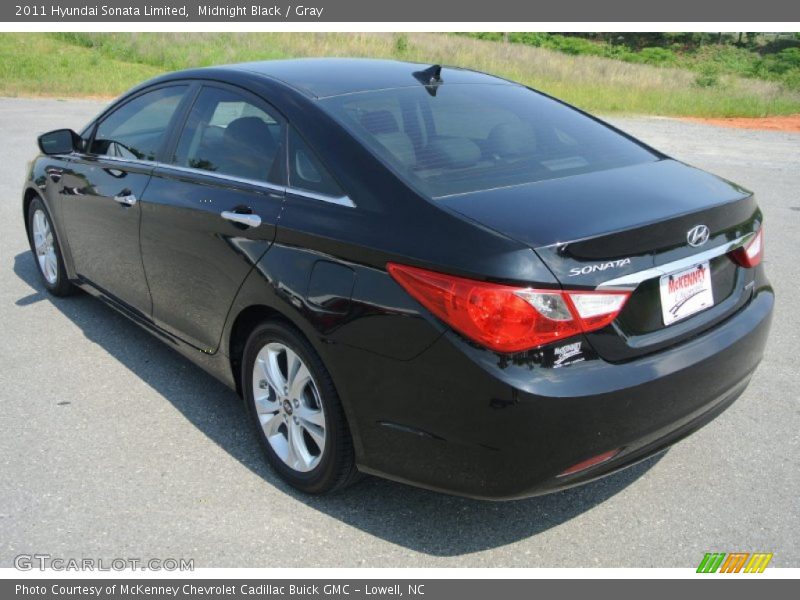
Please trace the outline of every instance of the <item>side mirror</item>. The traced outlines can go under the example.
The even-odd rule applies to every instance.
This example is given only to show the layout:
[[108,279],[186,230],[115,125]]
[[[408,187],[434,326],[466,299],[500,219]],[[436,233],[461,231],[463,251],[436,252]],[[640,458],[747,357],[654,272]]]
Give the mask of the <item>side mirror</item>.
[[38,137],[38,145],[43,154],[50,155],[67,154],[82,149],[82,140],[79,135],[70,129],[58,129],[43,134]]

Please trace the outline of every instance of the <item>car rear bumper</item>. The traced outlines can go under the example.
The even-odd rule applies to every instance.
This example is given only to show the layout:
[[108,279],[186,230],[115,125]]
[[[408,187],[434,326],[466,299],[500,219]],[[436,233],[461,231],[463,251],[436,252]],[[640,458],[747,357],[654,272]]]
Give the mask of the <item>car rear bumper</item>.
[[[721,413],[743,392],[762,357],[770,325],[775,295],[765,283],[741,310],[711,330],[671,348],[621,364],[608,363],[587,352],[585,360],[555,369],[546,355],[534,352],[511,359],[474,346],[449,332],[414,359],[402,362],[340,345],[331,358],[335,381],[345,383],[340,393],[350,408],[350,418],[355,420],[357,460],[363,471],[432,489],[478,498],[511,499],[547,493],[596,479],[646,458],[698,429]],[[613,458],[579,473],[558,477],[571,466],[613,449],[622,449]]]

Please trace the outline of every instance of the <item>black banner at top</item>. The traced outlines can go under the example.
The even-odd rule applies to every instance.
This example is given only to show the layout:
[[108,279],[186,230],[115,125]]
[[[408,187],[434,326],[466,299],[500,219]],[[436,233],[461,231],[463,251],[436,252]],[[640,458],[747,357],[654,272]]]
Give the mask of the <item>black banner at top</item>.
[[754,2],[747,0],[672,0],[668,2],[637,0],[561,0],[557,2],[513,0],[405,0],[401,2],[369,0],[236,0],[212,2],[200,0],[56,0],[14,0],[0,4],[0,20],[7,22],[217,22],[221,21],[273,23],[291,22],[620,22],[800,22],[800,3],[784,0],[761,0]]

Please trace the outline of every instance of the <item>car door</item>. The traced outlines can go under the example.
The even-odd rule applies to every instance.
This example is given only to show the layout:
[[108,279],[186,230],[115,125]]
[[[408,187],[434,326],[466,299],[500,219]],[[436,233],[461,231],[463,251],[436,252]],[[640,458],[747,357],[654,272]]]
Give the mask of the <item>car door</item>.
[[284,198],[286,129],[283,118],[261,99],[235,87],[206,83],[199,87],[170,152],[170,159],[156,168],[142,202],[141,246],[143,262],[152,294],[154,319],[159,326],[204,351],[211,352],[217,348],[228,311],[239,288],[253,266],[269,248],[274,238]]
[[169,85],[146,91],[122,103],[100,119],[94,128],[85,153],[73,154],[60,177],[59,188],[63,218],[73,262],[78,276],[136,312],[149,317],[151,310],[151,299],[140,255],[139,234],[141,211],[139,202],[149,182],[151,173],[168,137],[170,127],[189,85]]

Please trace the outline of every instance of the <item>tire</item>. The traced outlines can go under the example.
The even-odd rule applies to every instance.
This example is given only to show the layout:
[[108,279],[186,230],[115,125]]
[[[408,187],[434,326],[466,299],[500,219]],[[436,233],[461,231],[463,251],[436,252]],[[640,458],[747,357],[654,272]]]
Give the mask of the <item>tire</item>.
[[320,495],[342,489],[354,480],[356,473],[352,440],[344,412],[331,378],[320,357],[298,330],[283,321],[271,320],[258,325],[251,334],[245,347],[242,365],[242,388],[249,415],[267,461],[282,479],[302,492]]
[[27,217],[29,242],[40,277],[46,289],[55,296],[66,296],[72,294],[76,289],[69,280],[64,265],[63,256],[51,217],[41,198],[35,197],[29,205]]

